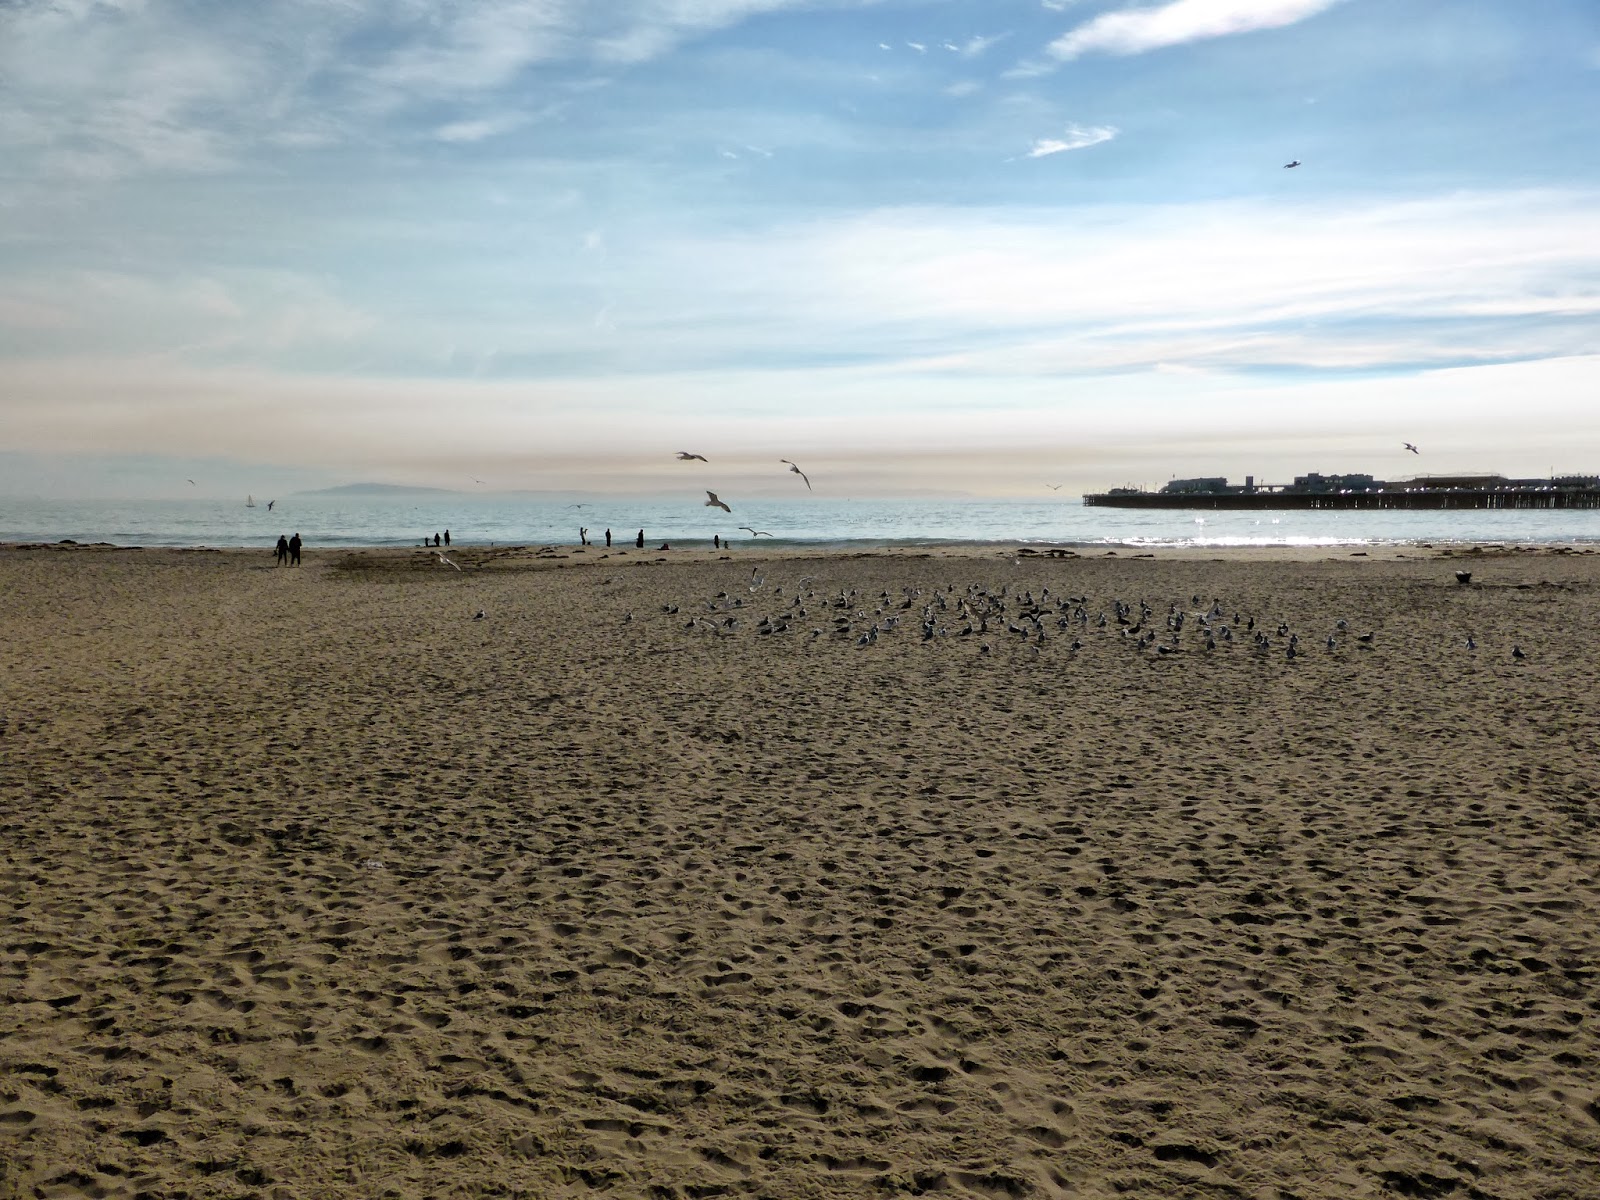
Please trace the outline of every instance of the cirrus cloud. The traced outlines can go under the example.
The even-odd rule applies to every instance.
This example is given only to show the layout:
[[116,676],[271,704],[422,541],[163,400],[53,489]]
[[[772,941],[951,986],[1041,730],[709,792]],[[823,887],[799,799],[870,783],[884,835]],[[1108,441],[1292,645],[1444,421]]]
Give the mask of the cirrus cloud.
[[1105,13],[1068,32],[1048,47],[1051,56],[1064,61],[1095,51],[1121,55],[1137,54],[1181,43],[1286,26],[1317,15],[1341,0],[1175,0],[1154,8],[1124,9]]
[[1105,143],[1115,138],[1119,131],[1115,126],[1084,127],[1073,124],[1067,126],[1064,137],[1038,139],[1026,154],[1025,158],[1039,158],[1063,152],[1086,148]]

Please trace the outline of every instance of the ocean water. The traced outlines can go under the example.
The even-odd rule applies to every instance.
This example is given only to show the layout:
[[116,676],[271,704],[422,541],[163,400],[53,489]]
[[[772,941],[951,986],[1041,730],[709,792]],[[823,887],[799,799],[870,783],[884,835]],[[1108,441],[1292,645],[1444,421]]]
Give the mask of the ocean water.
[[[586,500],[581,504],[513,496],[419,494],[396,498],[311,495],[281,497],[273,510],[208,500],[60,501],[0,498],[0,542],[100,542],[123,546],[271,547],[279,535],[299,532],[309,547],[406,546],[449,528],[454,545],[529,544],[576,545],[582,525],[598,545],[606,528],[626,547],[643,527],[648,545],[703,546],[719,533],[734,545],[849,549],[954,542],[1012,542],[1087,547],[1381,546],[1418,543],[1501,542],[1509,544],[1600,543],[1600,510],[1340,512],[1294,510],[1251,512],[1090,508],[1074,497],[1037,501],[921,500],[826,500],[743,502],[730,515],[689,501],[628,498]],[[772,534],[756,538],[741,525]]]

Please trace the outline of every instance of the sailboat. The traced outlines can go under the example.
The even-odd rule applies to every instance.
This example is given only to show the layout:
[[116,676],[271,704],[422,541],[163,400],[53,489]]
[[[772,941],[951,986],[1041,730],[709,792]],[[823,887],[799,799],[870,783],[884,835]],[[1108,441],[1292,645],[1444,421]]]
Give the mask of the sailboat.
[[246,507],[254,507],[256,506],[252,495],[247,494],[247,498]]

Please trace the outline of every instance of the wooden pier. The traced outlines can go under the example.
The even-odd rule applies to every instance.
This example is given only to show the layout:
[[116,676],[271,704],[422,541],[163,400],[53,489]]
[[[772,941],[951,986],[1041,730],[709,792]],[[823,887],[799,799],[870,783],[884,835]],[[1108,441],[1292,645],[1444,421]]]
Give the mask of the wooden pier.
[[1252,510],[1535,510],[1600,508],[1600,487],[1525,487],[1515,486],[1498,488],[1388,488],[1357,492],[1308,492],[1263,488],[1247,491],[1167,493],[1126,490],[1083,496],[1084,505],[1145,509]]

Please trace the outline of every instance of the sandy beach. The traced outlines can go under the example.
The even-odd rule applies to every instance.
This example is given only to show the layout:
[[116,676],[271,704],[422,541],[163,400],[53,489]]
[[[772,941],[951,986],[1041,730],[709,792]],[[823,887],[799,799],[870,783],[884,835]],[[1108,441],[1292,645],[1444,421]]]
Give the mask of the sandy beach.
[[262,553],[0,548],[0,898],[0,1199],[476,1197],[1233,1197],[1262,1200],[1424,1197],[1591,1200],[1600,1193],[1600,721],[1594,693],[1600,555],[1521,550],[1030,556],[1010,547],[779,557],[741,546],[730,555],[558,549],[335,552],[311,548],[298,571]]

